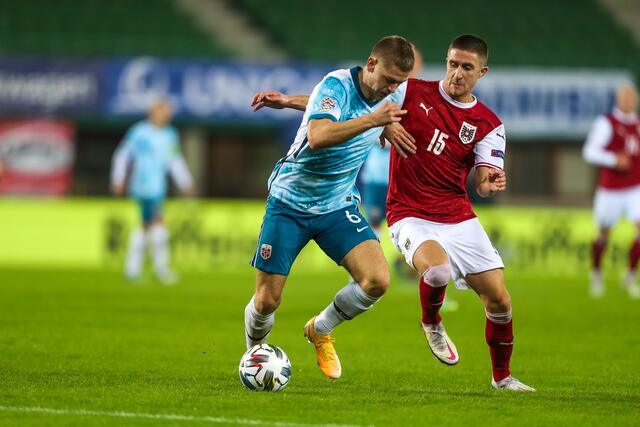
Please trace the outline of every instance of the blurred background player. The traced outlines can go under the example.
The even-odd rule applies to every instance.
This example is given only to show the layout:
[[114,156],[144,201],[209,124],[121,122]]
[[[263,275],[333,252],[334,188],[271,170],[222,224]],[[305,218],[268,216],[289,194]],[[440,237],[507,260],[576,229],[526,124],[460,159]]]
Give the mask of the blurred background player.
[[[333,345],[332,330],[346,320],[350,320],[371,308],[385,293],[389,283],[389,271],[377,237],[357,207],[360,198],[355,181],[370,149],[378,143],[384,125],[400,121],[405,112],[395,104],[395,91],[408,77],[414,65],[414,57],[412,45],[400,36],[390,36],[379,40],[373,48],[364,68],[356,67],[332,71],[315,87],[310,97],[300,96],[294,105],[282,105],[305,111],[298,133],[286,156],[278,161],[269,179],[269,196],[256,250],[251,263],[256,269],[256,290],[245,309],[245,331],[247,348],[265,342],[273,326],[275,313],[280,303],[284,286],[293,263],[300,251],[313,239],[328,257],[346,269],[354,280],[338,291],[333,300],[322,312],[310,319],[304,327],[304,334],[315,347],[318,365],[326,377],[337,380],[341,375],[341,364]],[[283,98],[282,94],[267,92],[257,94],[252,101],[255,110]]]
[[599,178],[594,201],[594,215],[598,230],[598,234],[592,245],[592,267],[590,289],[590,294],[594,297],[601,297],[605,292],[601,271],[601,261],[608,242],[610,229],[623,216],[636,225],[637,233],[629,251],[628,270],[622,282],[630,297],[636,299],[640,298],[640,288],[636,281],[637,268],[640,257],[640,122],[636,113],[638,98],[637,90],[632,86],[620,86],[616,94],[616,105],[611,113],[598,117],[594,123],[583,148],[583,157],[589,163],[600,167]]
[[125,195],[125,183],[128,178],[128,194],[139,203],[142,219],[142,228],[133,229],[130,236],[125,266],[125,275],[130,280],[136,280],[140,277],[146,248],[150,247],[153,259],[153,266],[156,277],[164,284],[174,284],[177,280],[176,274],[169,268],[169,234],[162,215],[163,205],[167,192],[167,171],[185,196],[193,194],[193,181],[181,152],[178,131],[171,125],[172,109],[168,101],[160,100],[151,106],[147,119],[134,124],[128,131],[113,156],[111,179],[113,193],[119,196]]

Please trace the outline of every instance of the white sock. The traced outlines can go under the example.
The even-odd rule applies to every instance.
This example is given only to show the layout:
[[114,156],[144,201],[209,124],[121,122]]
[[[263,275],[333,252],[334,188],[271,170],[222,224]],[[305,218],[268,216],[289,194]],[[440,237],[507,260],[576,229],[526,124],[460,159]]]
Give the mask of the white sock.
[[258,344],[265,343],[275,321],[275,313],[271,313],[266,315],[259,313],[255,307],[254,298],[253,296],[245,308],[245,314],[244,318],[245,322],[245,333],[247,349]]
[[145,237],[142,229],[133,229],[130,235],[129,240],[127,255],[125,263],[125,273],[129,278],[134,279],[138,278],[140,275],[144,258],[145,246]]
[[314,324],[315,331],[323,334],[330,333],[334,328],[345,320],[350,320],[372,307],[380,298],[371,296],[365,293],[357,283],[351,282],[337,293],[333,302],[326,307],[315,319]]
[[168,264],[170,252],[168,243],[169,237],[168,231],[165,225],[153,225],[149,231],[149,239],[152,252],[155,273],[160,275],[168,273],[169,268]]

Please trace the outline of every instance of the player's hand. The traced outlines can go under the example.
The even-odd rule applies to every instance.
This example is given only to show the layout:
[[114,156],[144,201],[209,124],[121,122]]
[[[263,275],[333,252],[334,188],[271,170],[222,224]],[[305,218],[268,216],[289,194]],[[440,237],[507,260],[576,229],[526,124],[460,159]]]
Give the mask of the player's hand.
[[370,116],[374,121],[375,127],[388,125],[388,124],[400,122],[402,116],[406,114],[408,110],[402,110],[396,103],[390,102],[386,102],[375,110]]
[[191,197],[195,196],[195,189],[191,186],[182,190],[182,195],[185,197],[191,198]]
[[125,188],[124,184],[120,183],[117,183],[112,185],[112,192],[117,196],[123,196],[125,192]]
[[407,158],[409,154],[415,154],[417,148],[415,144],[415,140],[404,128],[400,123],[391,123],[385,127],[380,138],[380,142],[382,149],[385,145],[385,141],[389,141],[399,155],[404,158]]
[[616,167],[615,165],[616,170],[624,172],[624,171],[628,171],[631,167],[631,158],[625,153],[616,153]]
[[264,92],[259,92],[254,95],[251,105],[254,112],[259,110],[264,107],[276,109],[282,109],[288,107],[288,97],[280,92],[272,91],[266,91]]
[[503,170],[496,168],[490,168],[488,174],[489,191],[491,195],[497,192],[501,192],[506,190],[507,181],[505,172]]

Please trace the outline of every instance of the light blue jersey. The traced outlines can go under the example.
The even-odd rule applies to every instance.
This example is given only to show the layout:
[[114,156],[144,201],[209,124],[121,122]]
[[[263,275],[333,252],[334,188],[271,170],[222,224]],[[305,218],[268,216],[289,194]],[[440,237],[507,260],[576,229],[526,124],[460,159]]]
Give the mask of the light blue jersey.
[[167,190],[167,176],[172,158],[180,155],[179,136],[177,130],[171,126],[158,127],[146,120],[137,123],[130,128],[126,134],[118,153],[127,159],[132,168],[129,183],[129,194],[138,199],[156,199],[165,197]]
[[307,128],[309,120],[326,118],[336,121],[344,121],[370,114],[383,103],[390,101],[402,104],[406,90],[406,83],[402,84],[394,93],[375,103],[369,103],[363,95],[358,80],[359,67],[332,71],[315,87],[312,93],[294,142],[286,156],[277,163],[269,179],[269,194],[289,206],[299,211],[317,214],[331,212],[359,202],[360,196],[355,184],[358,173],[372,147],[379,143],[382,127],[372,128],[336,146],[312,150],[308,145]]
[[377,146],[372,149],[369,154],[364,165],[362,173],[362,182],[365,184],[377,184],[388,185],[389,179],[390,146],[388,142],[384,148]]

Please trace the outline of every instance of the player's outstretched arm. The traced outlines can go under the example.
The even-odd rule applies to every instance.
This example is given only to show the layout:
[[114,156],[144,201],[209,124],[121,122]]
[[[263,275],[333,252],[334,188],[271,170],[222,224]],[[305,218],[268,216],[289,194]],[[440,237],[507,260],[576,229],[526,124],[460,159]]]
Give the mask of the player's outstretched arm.
[[412,135],[409,134],[400,123],[391,123],[385,127],[380,139],[381,145],[383,148],[387,140],[391,144],[401,157],[407,158],[409,154],[415,154],[417,148],[415,144],[415,140]]
[[484,166],[477,166],[475,170],[475,180],[477,193],[482,197],[488,197],[492,196],[498,192],[506,191],[506,185],[507,181],[505,172],[501,169]]
[[385,126],[391,123],[399,122],[408,110],[403,110],[396,104],[392,102],[386,102],[371,113],[360,117],[340,122],[329,119],[315,119],[309,121],[307,132],[308,142],[311,149],[324,148],[340,144],[374,127]]
[[265,107],[276,109],[280,109],[287,108],[305,111],[309,99],[309,95],[286,95],[282,93],[274,91],[267,91],[256,93],[252,99],[251,105],[254,112],[255,112]]

